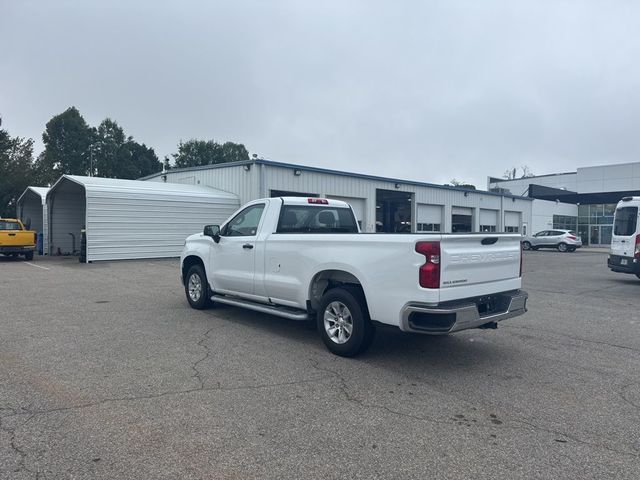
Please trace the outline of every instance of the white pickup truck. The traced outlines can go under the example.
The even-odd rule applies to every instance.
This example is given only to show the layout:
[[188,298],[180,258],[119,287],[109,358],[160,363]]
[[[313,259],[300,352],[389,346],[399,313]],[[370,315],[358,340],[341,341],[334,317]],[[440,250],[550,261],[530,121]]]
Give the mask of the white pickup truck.
[[521,236],[516,234],[479,233],[471,234],[361,234],[351,207],[346,202],[316,198],[281,197],[256,200],[245,205],[221,226],[211,225],[204,227],[204,232],[187,237],[181,257],[181,277],[189,304],[196,309],[205,308],[213,303],[226,304],[297,320],[316,320],[319,334],[330,351],[341,356],[353,356],[367,349],[375,335],[376,323],[398,326],[403,331],[430,334],[445,334],[472,328],[496,328],[499,321],[526,313],[527,293],[521,290]]

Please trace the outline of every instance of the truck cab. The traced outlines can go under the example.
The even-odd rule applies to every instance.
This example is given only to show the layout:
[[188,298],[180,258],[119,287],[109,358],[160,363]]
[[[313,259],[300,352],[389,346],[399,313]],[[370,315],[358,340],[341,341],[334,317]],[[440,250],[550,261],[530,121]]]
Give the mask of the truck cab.
[[25,226],[20,220],[11,218],[0,218],[0,254],[16,257],[20,255],[24,256],[27,261],[33,259],[37,241],[37,233],[33,231],[28,230],[29,225]]

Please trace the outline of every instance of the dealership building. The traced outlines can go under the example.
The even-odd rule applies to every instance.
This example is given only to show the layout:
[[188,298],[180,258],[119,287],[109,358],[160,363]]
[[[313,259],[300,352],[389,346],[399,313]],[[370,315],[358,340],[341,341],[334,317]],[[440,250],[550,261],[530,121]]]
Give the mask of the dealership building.
[[143,258],[175,257],[179,255],[187,235],[202,231],[204,224],[219,224],[244,203],[260,198],[287,196],[319,197],[342,200],[350,203],[362,231],[371,233],[422,232],[462,233],[469,232],[504,232],[526,234],[532,220],[533,199],[527,196],[475,190],[402,179],[382,177],[258,159],[171,170],[135,180],[128,180],[64,175],[49,189],[28,188],[20,199],[18,213],[20,218],[30,218],[43,239],[43,253],[51,255],[79,255],[89,261]]
[[532,200],[526,196],[495,193],[400,179],[382,177],[272,161],[261,159],[171,170],[140,179],[151,182],[177,183],[196,186],[202,186],[230,192],[238,196],[241,203],[265,197],[293,196],[320,197],[347,201],[352,207],[362,231],[386,233],[399,232],[500,232],[523,233],[531,222]]
[[611,242],[613,227],[613,219],[616,205],[624,196],[640,196],[640,162],[579,168],[574,172],[543,175],[511,180],[489,177],[487,188],[492,192],[515,195],[532,199],[532,220],[531,229],[532,233],[550,229],[568,229],[576,231],[581,237],[584,245],[597,246],[608,246]]

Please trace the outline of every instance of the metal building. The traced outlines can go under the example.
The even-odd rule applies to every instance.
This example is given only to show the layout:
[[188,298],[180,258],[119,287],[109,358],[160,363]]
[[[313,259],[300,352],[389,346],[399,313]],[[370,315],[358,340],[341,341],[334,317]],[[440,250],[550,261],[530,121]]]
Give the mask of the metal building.
[[202,186],[158,183],[82,176],[64,175],[51,188],[46,197],[49,214],[49,253],[53,255],[79,254],[81,246],[81,230],[86,229],[86,258],[88,262],[102,260],[173,257],[179,256],[187,236],[201,231],[205,224],[221,223],[241,205],[236,194]]
[[[29,186],[18,199],[17,204],[17,217],[25,224],[30,222],[30,229],[35,231],[43,236],[43,245],[48,245],[48,214],[46,202],[46,198],[49,188],[41,187]],[[47,253],[45,248],[43,253]]]
[[505,179],[488,177],[487,186],[490,190],[529,197],[533,200],[531,233],[552,229],[561,229],[574,230],[581,238],[584,246],[607,247],[611,244],[614,224],[614,214],[617,204],[623,197],[640,195],[640,161],[631,163],[604,165],[577,168],[576,172],[570,172],[533,176],[516,179]]
[[510,232],[525,233],[531,221],[531,200],[523,197],[433,184],[415,181],[381,177],[257,159],[247,161],[171,170],[144,177],[144,181],[208,186],[236,193],[242,203],[262,197],[291,195],[318,196],[344,200],[351,204],[364,232],[481,232]]

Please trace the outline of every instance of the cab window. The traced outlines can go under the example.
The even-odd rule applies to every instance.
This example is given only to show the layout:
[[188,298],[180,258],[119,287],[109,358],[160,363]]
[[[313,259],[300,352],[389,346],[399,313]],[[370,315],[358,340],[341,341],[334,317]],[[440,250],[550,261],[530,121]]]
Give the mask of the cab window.
[[21,230],[20,225],[16,222],[4,221],[0,221],[0,230],[18,231]]
[[234,236],[253,236],[257,235],[258,227],[266,204],[257,204],[246,208],[240,212],[226,224],[221,233],[221,236],[233,237]]

